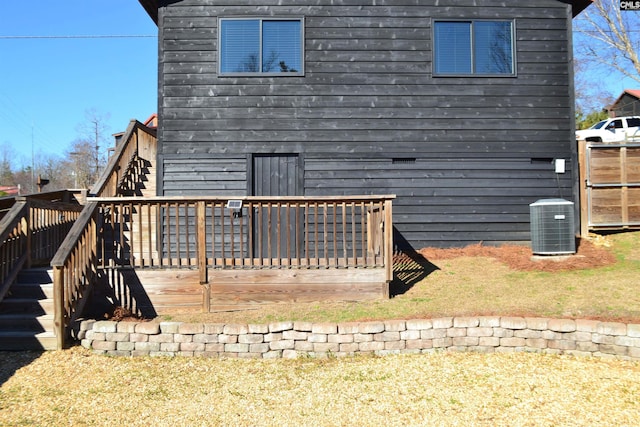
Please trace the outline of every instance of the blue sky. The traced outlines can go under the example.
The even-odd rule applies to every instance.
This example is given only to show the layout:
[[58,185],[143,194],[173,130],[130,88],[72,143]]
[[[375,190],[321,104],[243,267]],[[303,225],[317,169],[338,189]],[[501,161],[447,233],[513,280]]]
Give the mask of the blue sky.
[[[106,117],[109,135],[124,130],[132,118],[143,121],[157,110],[157,27],[136,0],[111,0],[107,2],[92,0],[26,0],[16,1],[0,0],[0,146],[10,145],[15,153],[14,164],[31,165],[32,150],[36,156],[62,156],[69,151],[71,142],[81,137],[83,133],[79,128],[85,120],[87,111],[95,110],[97,114]],[[155,37],[106,38],[5,38],[9,36],[85,36],[152,35]]]

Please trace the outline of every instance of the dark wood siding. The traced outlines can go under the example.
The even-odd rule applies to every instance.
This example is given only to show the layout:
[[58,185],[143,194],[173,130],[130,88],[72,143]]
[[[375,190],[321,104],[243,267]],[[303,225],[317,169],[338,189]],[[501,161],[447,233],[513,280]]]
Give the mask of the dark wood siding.
[[179,196],[218,195],[224,197],[245,194],[247,186],[247,168],[245,155],[241,157],[231,157],[220,155],[214,157],[200,155],[197,159],[185,158],[181,156],[172,156],[164,159],[164,171],[162,183],[165,195]]
[[[529,239],[529,204],[541,198],[562,197],[574,201],[575,143],[573,139],[573,92],[571,72],[571,12],[566,4],[553,0],[529,2],[495,0],[434,2],[417,0],[383,1],[317,0],[313,6],[299,0],[258,0],[240,6],[237,1],[183,0],[160,9],[160,124],[161,194],[247,194],[251,154],[299,154],[305,195],[398,194],[394,207],[394,223],[399,233],[414,246],[456,246],[474,242],[524,241]],[[305,30],[305,75],[301,77],[217,77],[217,18],[231,16],[304,17]],[[432,77],[432,19],[472,19],[514,19],[516,32],[516,77]],[[567,159],[567,173],[556,176],[552,162],[555,157]]]

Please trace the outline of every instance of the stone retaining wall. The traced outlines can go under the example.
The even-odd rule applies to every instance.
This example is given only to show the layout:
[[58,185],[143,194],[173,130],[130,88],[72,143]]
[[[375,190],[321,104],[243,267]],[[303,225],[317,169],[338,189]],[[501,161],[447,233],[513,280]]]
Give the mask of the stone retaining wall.
[[95,353],[118,356],[185,356],[251,358],[293,358],[301,356],[321,357],[366,354],[384,355],[389,354],[430,352],[438,350],[487,352],[503,352],[524,351],[640,360],[640,324],[630,324],[581,320],[512,317],[447,317],[447,318],[338,323],[280,322],[268,324],[203,324],[174,322],[82,321],[78,333],[82,346],[93,349]]

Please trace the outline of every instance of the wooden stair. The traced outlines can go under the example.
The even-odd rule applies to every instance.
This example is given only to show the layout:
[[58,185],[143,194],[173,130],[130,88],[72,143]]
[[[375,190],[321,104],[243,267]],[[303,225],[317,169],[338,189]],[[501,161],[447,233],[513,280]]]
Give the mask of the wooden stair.
[[39,350],[56,350],[56,339],[54,331],[54,315],[52,270],[47,268],[33,268],[24,270],[19,273],[16,283],[11,286],[8,294],[0,303],[0,351]]

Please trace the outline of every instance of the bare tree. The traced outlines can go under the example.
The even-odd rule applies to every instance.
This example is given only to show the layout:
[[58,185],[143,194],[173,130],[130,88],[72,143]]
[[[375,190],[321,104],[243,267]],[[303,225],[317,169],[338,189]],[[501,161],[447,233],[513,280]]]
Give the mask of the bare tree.
[[576,53],[579,60],[598,63],[610,72],[614,70],[623,75],[633,79],[640,83],[640,58],[638,54],[640,47],[640,14],[636,11],[620,11],[620,0],[597,0],[583,12],[574,22],[576,33]]
[[96,182],[95,167],[95,149],[93,141],[88,141],[84,139],[78,139],[71,143],[71,149],[68,153],[67,157],[70,168],[71,175],[74,177],[73,188],[90,188]]
[[588,71],[588,63],[580,59],[574,59],[575,91],[577,122],[583,122],[585,117],[590,114],[598,114],[606,110],[606,107],[610,105],[615,99],[617,95],[612,94],[603,84],[594,84],[593,77]]
[[[236,71],[239,72],[275,72],[275,65],[278,59],[278,53],[272,50],[267,58],[262,58],[262,66],[261,66],[258,54],[256,53],[249,54],[243,62],[241,63]],[[277,69],[277,71],[285,72],[286,70]]]
[[250,53],[247,57],[238,67],[237,72],[257,72],[260,70],[259,63],[259,58],[257,53]]
[[20,186],[23,195],[39,192],[34,177],[39,177],[49,182],[41,191],[52,191],[70,188],[91,188],[98,178],[99,174],[106,163],[108,147],[111,143],[108,137],[106,121],[108,116],[99,114],[92,110],[87,110],[85,122],[78,126],[78,131],[81,137],[70,143],[64,157],[39,153],[25,166],[26,162],[17,160],[15,151],[12,146],[7,143],[0,145],[0,185]]
[[[108,128],[107,121],[110,115],[101,113],[94,109],[85,110],[85,121],[78,126],[77,130],[81,136],[79,140],[73,143],[74,147],[72,152],[82,152],[83,161],[87,161],[92,166],[92,170],[89,179],[91,184],[96,182],[102,169],[106,163],[109,143],[108,140]],[[76,144],[82,144],[82,149],[76,150]],[[92,147],[89,151],[91,155],[87,154],[87,146]]]
[[42,191],[53,191],[74,188],[74,182],[73,167],[69,161],[61,159],[59,156],[48,156],[39,160],[36,169],[37,174],[43,178],[49,180],[49,184]]
[[11,159],[15,158],[15,153],[13,149],[10,145],[5,143],[0,148],[0,185],[14,185],[13,172],[12,170]]

